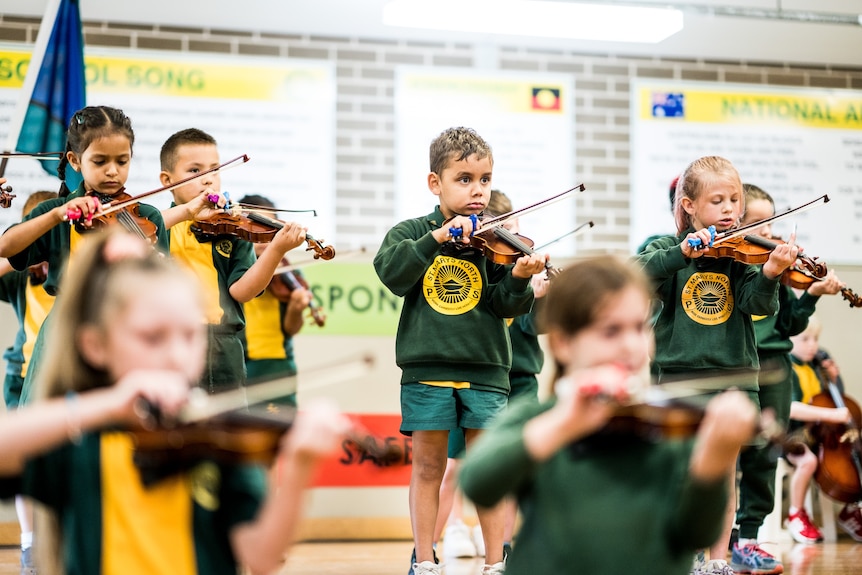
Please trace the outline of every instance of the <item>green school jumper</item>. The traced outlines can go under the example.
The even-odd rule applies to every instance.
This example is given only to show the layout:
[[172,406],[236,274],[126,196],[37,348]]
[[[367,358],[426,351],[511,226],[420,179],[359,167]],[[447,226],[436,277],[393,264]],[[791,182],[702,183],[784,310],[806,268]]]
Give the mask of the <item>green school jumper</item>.
[[[61,223],[52,228],[19,253],[9,258],[9,262],[17,270],[25,270],[30,266],[44,262],[48,262],[48,272],[44,287],[47,293],[55,296],[63,274],[81,239],[87,237],[76,232],[71,225]],[[21,396],[21,404],[27,403],[32,393],[32,383],[39,369],[44,346],[44,329],[40,329],[35,345],[29,368],[26,374]],[[139,204],[139,214],[154,223],[156,227],[156,248],[164,253],[168,253],[168,238],[160,211],[146,204]],[[28,221],[70,201],[85,195],[84,182],[77,189],[64,198],[56,198],[39,203],[22,221]],[[50,313],[43,326],[48,326],[51,317]]]
[[[767,379],[759,388],[758,393],[761,409],[772,408],[777,421],[786,425],[789,420],[793,371],[789,354],[793,344],[789,338],[802,332],[807,326],[809,317],[814,313],[819,296],[812,296],[805,292],[798,299],[791,287],[780,285],[778,293],[779,299],[779,312],[771,316],[753,316],[754,326],[762,372],[761,377]],[[742,473],[739,485],[739,505],[736,520],[741,538],[756,539],[759,529],[774,506],[774,485],[777,457],[769,446],[753,446],[740,452],[739,466]]]
[[725,480],[707,483],[692,480],[688,473],[692,440],[649,442],[628,435],[594,443],[596,435],[562,449],[542,464],[530,458],[522,438],[525,423],[553,406],[553,401],[540,405],[520,404],[507,411],[494,426],[480,436],[465,458],[458,475],[464,493],[478,505],[491,506],[513,493],[523,514],[522,526],[506,567],[506,575],[566,573],[613,575],[683,575],[689,572],[694,552],[711,544],[719,536],[727,498]]
[[[134,540],[119,549],[104,545],[107,536],[116,535],[113,541],[123,541],[122,535],[132,530],[134,526],[115,525],[116,532],[110,534],[104,520],[106,506],[111,505],[105,492],[103,472],[109,462],[102,460],[101,453],[105,448],[102,433],[90,433],[83,436],[79,445],[67,444],[28,462],[20,480],[19,491],[40,501],[56,512],[63,532],[63,559],[67,575],[99,575],[110,554],[123,553],[122,549],[134,549]],[[229,537],[233,528],[256,517],[265,493],[265,471],[257,466],[231,466],[202,462],[185,473],[183,478],[170,478],[162,481],[179,481],[185,484],[186,497],[192,500],[185,505],[190,514],[182,537],[191,541],[176,542],[192,547],[194,572],[203,575],[235,575],[239,573]],[[147,557],[128,550],[132,556],[125,559],[130,571],[139,572]],[[147,524],[148,515],[167,510],[148,506],[133,510],[141,522]],[[15,487],[4,482],[3,489],[7,492]],[[122,563],[123,558],[114,556],[113,561]],[[122,505],[122,492],[119,499],[113,505]],[[173,572],[181,572],[178,566]],[[130,461],[121,464],[131,465]]]
[[534,299],[529,279],[513,278],[510,266],[495,264],[480,254],[454,256],[441,253],[444,248],[430,233],[441,227],[444,217],[438,208],[426,216],[400,222],[388,232],[374,260],[374,265],[381,282],[396,295],[404,298],[396,339],[396,362],[402,370],[401,384],[425,381],[467,381],[472,389],[509,394],[508,372],[512,361],[509,336],[505,318],[515,317],[530,311]]
[[662,376],[668,374],[682,374],[705,370],[751,370],[750,381],[737,383],[738,387],[756,391],[759,365],[752,315],[772,315],[778,310],[777,281],[766,278],[759,267],[737,262],[730,258],[715,258],[703,257],[692,259],[684,257],[679,245],[691,229],[675,237],[662,237],[652,242],[636,259],[653,282],[658,299],[664,304],[655,319],[655,372]]

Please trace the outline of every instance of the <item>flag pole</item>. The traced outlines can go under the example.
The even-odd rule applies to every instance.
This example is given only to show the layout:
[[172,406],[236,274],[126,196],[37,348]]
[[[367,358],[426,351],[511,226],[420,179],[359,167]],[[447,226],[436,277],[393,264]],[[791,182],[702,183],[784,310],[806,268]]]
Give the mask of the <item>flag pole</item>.
[[[59,11],[61,0],[48,0],[45,12],[41,22],[39,30],[19,98],[14,111],[10,119],[10,128],[4,148],[4,152],[13,152],[16,147],[33,91]],[[0,163],[0,178],[5,173],[8,157],[4,157]]]

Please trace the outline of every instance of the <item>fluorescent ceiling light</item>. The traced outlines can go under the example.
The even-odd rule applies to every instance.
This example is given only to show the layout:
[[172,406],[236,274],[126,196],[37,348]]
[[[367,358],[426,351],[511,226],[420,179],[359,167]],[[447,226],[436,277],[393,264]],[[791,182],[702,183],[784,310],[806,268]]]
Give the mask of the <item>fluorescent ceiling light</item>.
[[383,7],[383,21],[384,25],[455,31],[479,34],[498,34],[603,41],[657,43],[683,29],[683,15],[680,10],[664,8],[593,4],[561,1],[529,0],[393,0]]

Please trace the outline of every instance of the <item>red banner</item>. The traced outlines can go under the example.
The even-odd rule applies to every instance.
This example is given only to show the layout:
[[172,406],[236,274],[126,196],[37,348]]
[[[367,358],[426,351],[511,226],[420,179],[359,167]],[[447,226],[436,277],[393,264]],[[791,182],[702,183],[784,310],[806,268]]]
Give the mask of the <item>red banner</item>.
[[401,434],[399,430],[401,419],[400,414],[350,414],[350,418],[357,424],[359,431],[354,438],[344,440],[340,450],[332,457],[322,462],[311,486],[315,487],[353,487],[408,486],[410,481],[412,454],[412,438]]

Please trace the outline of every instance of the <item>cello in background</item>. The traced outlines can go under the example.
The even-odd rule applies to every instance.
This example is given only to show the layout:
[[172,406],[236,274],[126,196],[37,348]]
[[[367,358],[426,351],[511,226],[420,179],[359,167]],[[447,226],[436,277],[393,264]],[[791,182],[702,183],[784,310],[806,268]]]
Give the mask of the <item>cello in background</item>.
[[818,366],[816,370],[820,378],[824,391],[812,398],[811,405],[832,408],[848,408],[852,417],[851,423],[843,424],[818,423],[811,425],[810,432],[819,445],[818,454],[819,463],[814,478],[821,490],[831,498],[844,503],[852,503],[862,500],[862,441],[860,441],[860,427],[862,427],[862,413],[859,406],[854,400],[843,394],[837,382],[830,379],[820,365],[827,356],[820,350],[815,357],[815,362]]
[[[294,271],[289,268],[289,262],[283,258],[280,268],[288,268],[281,271],[277,268],[269,285],[270,290],[277,300],[285,303],[289,302],[292,292],[297,289],[304,289],[310,291],[309,285],[299,271]],[[326,316],[322,309],[315,301],[313,297],[308,304],[308,308],[312,319],[317,326],[321,327],[325,326]]]

